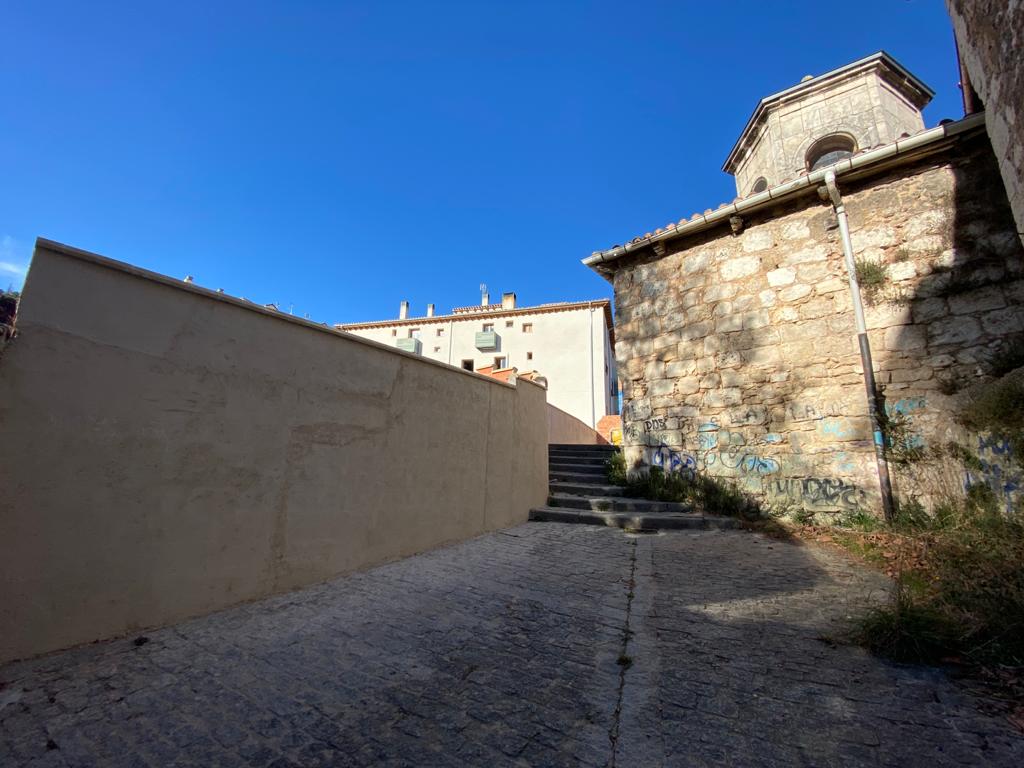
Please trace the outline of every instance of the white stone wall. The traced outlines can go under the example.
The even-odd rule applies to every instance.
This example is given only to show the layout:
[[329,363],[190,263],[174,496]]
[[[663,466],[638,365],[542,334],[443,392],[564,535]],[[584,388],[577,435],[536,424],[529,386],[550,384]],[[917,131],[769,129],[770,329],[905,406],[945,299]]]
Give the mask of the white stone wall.
[[[604,309],[600,306],[541,312],[518,311],[512,316],[502,314],[414,318],[405,323],[380,327],[345,329],[357,335],[391,345],[414,329],[419,329],[422,356],[461,368],[463,360],[473,360],[474,371],[492,364],[497,357],[505,358],[506,366],[518,368],[520,372],[535,370],[548,381],[548,401],[593,428],[601,417],[617,411],[617,403],[610,394],[616,380],[615,365]],[[485,324],[493,324],[499,340],[497,350],[483,352],[475,347],[476,333],[483,330]],[[523,332],[523,324],[532,324],[532,333]]]

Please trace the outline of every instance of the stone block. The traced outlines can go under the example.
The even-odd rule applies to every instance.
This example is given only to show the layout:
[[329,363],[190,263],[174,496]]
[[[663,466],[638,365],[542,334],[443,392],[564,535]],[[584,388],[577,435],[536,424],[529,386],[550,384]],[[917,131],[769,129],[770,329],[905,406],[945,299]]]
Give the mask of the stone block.
[[681,268],[684,273],[689,274],[705,271],[709,267],[710,257],[708,251],[701,251],[684,256],[681,263]]
[[921,213],[906,220],[903,231],[906,238],[916,238],[923,235],[942,234],[950,223],[944,211],[938,210],[933,210]]
[[665,374],[666,378],[678,379],[691,374],[695,371],[696,365],[694,360],[690,359],[669,363],[665,365]]
[[699,380],[695,377],[683,377],[675,380],[675,392],[680,395],[689,395],[698,392],[700,388]]
[[703,302],[708,303],[718,302],[725,299],[729,299],[738,294],[739,286],[735,284],[717,284],[705,288],[703,292]]
[[719,269],[723,280],[727,282],[737,280],[757,273],[760,269],[760,258],[756,256],[745,256],[730,259],[724,262]]
[[926,330],[923,326],[911,325],[894,325],[886,329],[885,336],[885,350],[902,350],[921,349],[925,347],[927,342],[927,335]]
[[720,317],[716,323],[715,330],[718,333],[725,333],[742,330],[743,325],[743,315],[737,314]]
[[783,240],[795,240],[806,239],[811,235],[809,226],[805,220],[795,220],[784,223],[780,229],[780,234]]
[[930,345],[941,345],[946,344],[957,345],[977,343],[982,334],[982,329],[979,323],[975,318],[966,316],[949,317],[933,321],[928,327],[928,339]]
[[768,290],[759,291],[758,300],[761,306],[768,307],[775,305],[776,300],[776,295],[774,291]]
[[757,310],[759,311],[747,312],[742,315],[742,325],[743,329],[758,329],[766,326],[770,323],[768,310]]
[[832,294],[837,292],[842,291],[848,287],[848,282],[840,278],[829,278],[816,283],[815,288],[815,293],[822,295]]
[[796,301],[809,295],[812,291],[812,287],[804,284],[795,284],[783,289],[778,293],[781,300],[788,302]]
[[874,247],[882,248],[892,246],[897,243],[897,237],[894,228],[890,226],[875,226],[877,227],[863,228],[851,234],[851,239],[853,243],[855,253],[860,252],[865,248]]
[[651,382],[648,388],[648,394],[653,397],[673,394],[676,381],[668,379],[664,379]]
[[943,317],[948,314],[948,307],[946,301],[941,298],[930,298],[916,301],[912,305],[911,314],[915,323],[926,323],[938,318]]
[[774,245],[774,239],[771,230],[765,226],[761,226],[744,231],[741,237],[743,251],[748,252],[754,252],[768,249]]
[[1002,290],[998,287],[990,286],[950,296],[948,300],[950,311],[954,314],[965,314],[983,312],[989,310],[1002,308],[1006,306],[1005,300]]
[[917,275],[917,270],[915,262],[909,261],[898,262],[888,265],[886,269],[888,279],[894,282],[899,282],[915,278]]
[[730,406],[739,405],[742,401],[742,391],[738,388],[723,388],[717,390],[706,392],[703,398],[703,405],[708,408],[721,408]]
[[796,273],[794,269],[788,268],[779,268],[766,273],[769,286],[778,287],[789,285],[795,281],[796,277]]
[[783,260],[783,265],[788,266],[826,260],[829,255],[829,249],[824,245],[820,244],[816,244],[787,254]]
[[984,330],[993,335],[1005,335],[1019,332],[1024,330],[1024,310],[1020,307],[1013,307],[987,313],[981,317],[981,320]]

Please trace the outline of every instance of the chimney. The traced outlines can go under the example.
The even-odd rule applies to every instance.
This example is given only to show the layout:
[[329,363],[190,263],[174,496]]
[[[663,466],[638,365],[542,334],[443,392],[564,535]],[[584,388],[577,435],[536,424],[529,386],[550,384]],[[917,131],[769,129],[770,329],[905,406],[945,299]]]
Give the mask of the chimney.
[[433,317],[435,312],[435,304],[431,303],[427,305],[427,309],[426,316],[429,317]]
[[481,302],[481,306],[488,306],[490,302],[489,301],[489,293],[485,291],[482,294]]
[[407,319],[408,315],[409,305],[409,301],[401,301],[400,306],[399,319]]
[[516,295],[513,291],[509,293],[503,293],[502,298],[502,309],[515,309],[516,305]]

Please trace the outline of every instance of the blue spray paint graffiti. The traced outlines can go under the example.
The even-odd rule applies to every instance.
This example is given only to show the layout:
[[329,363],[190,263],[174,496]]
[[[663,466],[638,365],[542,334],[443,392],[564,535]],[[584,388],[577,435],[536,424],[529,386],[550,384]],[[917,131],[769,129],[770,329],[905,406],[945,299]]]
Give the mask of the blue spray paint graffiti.
[[967,470],[964,485],[965,491],[976,485],[986,485],[998,496],[1002,498],[1007,514],[1013,514],[1015,503],[1018,498],[1018,492],[1021,488],[1021,476],[1014,462],[1012,446],[1008,440],[981,435],[978,443],[979,467],[977,471]]

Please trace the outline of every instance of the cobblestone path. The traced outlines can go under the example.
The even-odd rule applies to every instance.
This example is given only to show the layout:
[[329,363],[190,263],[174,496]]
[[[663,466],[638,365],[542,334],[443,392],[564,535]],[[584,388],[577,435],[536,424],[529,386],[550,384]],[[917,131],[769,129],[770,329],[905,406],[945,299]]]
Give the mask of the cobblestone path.
[[311,588],[150,633],[142,646],[127,638],[0,667],[0,766],[520,766],[1001,765],[1024,765],[1024,740],[1000,720],[986,717],[939,673],[885,664],[853,648],[822,643],[859,606],[884,594],[885,581],[827,551],[777,542],[744,532],[688,532],[636,537],[588,526],[533,523]]

